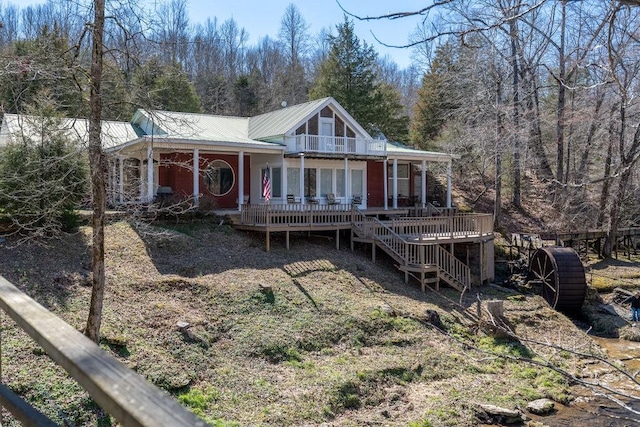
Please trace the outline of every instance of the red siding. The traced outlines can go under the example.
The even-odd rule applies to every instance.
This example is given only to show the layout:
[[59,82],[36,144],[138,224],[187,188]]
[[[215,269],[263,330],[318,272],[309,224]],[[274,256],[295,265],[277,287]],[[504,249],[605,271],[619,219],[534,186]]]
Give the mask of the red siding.
[[[199,189],[203,199],[207,199],[212,201],[216,207],[223,208],[233,208],[237,207],[238,190],[238,155],[200,153],[199,158]],[[159,169],[159,185],[172,187],[174,195],[181,197],[190,197],[193,193],[193,174],[192,170],[193,158],[193,153],[164,153],[160,155],[161,161]],[[207,189],[204,178],[204,172],[209,164],[215,160],[222,160],[228,163],[234,171],[234,185],[230,192],[222,196],[215,196]],[[244,155],[244,194],[250,194],[250,156]]]

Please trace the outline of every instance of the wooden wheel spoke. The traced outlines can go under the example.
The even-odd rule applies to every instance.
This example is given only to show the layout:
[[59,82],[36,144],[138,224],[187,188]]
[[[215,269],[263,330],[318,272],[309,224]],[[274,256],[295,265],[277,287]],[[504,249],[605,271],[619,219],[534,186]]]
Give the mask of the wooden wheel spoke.
[[583,267],[580,258],[572,249],[559,247],[539,248],[532,258],[530,264],[530,277],[540,283],[542,297],[554,308],[567,313],[574,313],[581,308],[586,292],[586,280]]

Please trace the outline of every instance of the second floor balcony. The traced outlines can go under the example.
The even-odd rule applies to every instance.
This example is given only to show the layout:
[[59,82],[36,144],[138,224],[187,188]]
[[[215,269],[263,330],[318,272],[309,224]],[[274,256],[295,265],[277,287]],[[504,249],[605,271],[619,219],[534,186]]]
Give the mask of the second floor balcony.
[[386,152],[387,144],[386,140],[379,140],[354,137],[340,137],[302,134],[284,138],[288,153],[323,154],[332,156],[341,155],[375,157],[382,157],[386,156]]

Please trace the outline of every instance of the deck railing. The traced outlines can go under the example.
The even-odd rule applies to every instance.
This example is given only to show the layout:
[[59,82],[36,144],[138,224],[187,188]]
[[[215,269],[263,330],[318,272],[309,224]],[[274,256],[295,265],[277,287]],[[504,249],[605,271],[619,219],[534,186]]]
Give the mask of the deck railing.
[[428,217],[407,217],[393,218],[391,221],[391,228],[397,233],[404,236],[414,236],[415,239],[428,238],[434,238],[449,239],[475,237],[487,236],[493,234],[493,219],[491,214],[458,214],[457,215]]
[[[121,426],[186,426],[209,426],[205,422],[189,411],[164,392],[146,381],[142,377],[108,354],[92,341],[26,295],[0,275],[0,308],[8,314],[16,323],[36,341],[51,359],[69,373],[83,389],[87,391],[101,408],[116,419]],[[0,386],[0,402],[17,419],[24,425],[56,425],[12,392],[8,387]]]
[[[357,209],[357,213],[361,219],[360,226],[365,233],[370,230],[372,238],[390,255],[407,267],[411,265],[432,265],[437,267],[439,271],[445,273],[466,288],[471,288],[471,269],[439,244],[434,244],[433,240],[409,238],[403,233],[398,233],[396,228],[389,226],[375,218],[365,217]],[[421,234],[424,230],[417,221],[410,221],[399,227],[403,232],[416,230]],[[484,220],[479,223],[484,228]],[[452,235],[448,232],[447,236]]]
[[[320,225],[352,223],[357,227],[368,227],[366,238],[374,236],[370,233],[377,232],[385,233],[381,228],[384,224],[362,214],[358,215],[360,211],[351,204],[333,204],[335,205],[290,203],[286,204],[244,205],[241,214],[242,225],[264,226],[269,225]],[[431,238],[446,239],[487,236],[493,234],[493,219],[491,214],[458,214],[457,215],[426,217],[405,217],[393,218],[388,225],[392,231],[402,236],[411,236],[415,240]]]
[[310,135],[303,134],[286,138],[285,141],[288,152],[317,153],[346,155],[386,156],[386,140],[379,140],[347,137]]
[[311,204],[289,204],[244,205],[241,214],[241,220],[243,225],[256,225],[261,226],[284,225],[291,225],[291,226],[312,224],[317,225],[342,224],[347,224],[353,222],[353,213],[351,204],[335,204],[331,205]]

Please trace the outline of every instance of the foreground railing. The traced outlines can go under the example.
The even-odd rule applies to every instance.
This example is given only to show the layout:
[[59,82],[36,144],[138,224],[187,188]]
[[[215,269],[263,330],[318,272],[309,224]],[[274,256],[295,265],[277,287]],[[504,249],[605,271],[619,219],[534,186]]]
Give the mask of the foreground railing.
[[[52,360],[68,372],[82,388],[86,390],[100,407],[115,418],[123,426],[205,426],[209,425],[189,411],[161,390],[149,383],[136,373],[108,354],[97,345],[72,327],[27,296],[0,275],[0,308],[8,314],[15,322],[37,342]],[[0,387],[0,403],[25,425],[56,425],[5,387]]]

